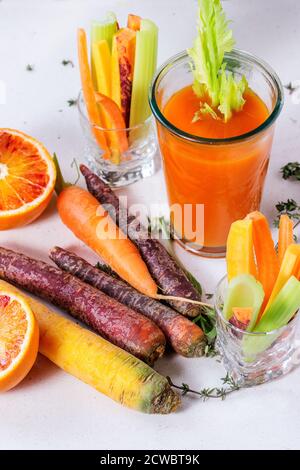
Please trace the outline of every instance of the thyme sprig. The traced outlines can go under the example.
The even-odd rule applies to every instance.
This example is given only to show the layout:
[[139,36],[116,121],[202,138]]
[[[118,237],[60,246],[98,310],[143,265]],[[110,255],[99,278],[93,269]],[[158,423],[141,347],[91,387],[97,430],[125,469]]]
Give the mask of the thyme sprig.
[[64,66],[71,65],[72,68],[74,68],[74,64],[73,61],[64,59],[65,60],[62,60],[61,64]]
[[288,90],[290,95],[292,95],[299,87],[299,85],[293,85],[293,82],[290,81],[288,84],[284,85],[284,88]]
[[296,222],[294,228],[299,225],[300,221],[300,205],[293,199],[289,199],[286,201],[281,201],[276,204],[277,213],[276,217],[274,221],[274,226],[278,228],[279,224],[280,216],[284,214],[288,215],[290,218]]
[[78,100],[76,99],[69,99],[67,102],[69,106],[69,107],[74,106],[77,104]]
[[289,163],[285,165],[281,168],[282,177],[286,180],[291,178],[295,178],[295,179],[300,181],[300,163],[298,162],[289,162]]
[[183,382],[181,386],[174,384],[170,377],[167,377],[170,386],[174,388],[182,391],[182,397],[189,393],[194,394],[200,397],[204,402],[211,398],[224,400],[230,394],[236,391],[240,390],[240,386],[239,386],[228,372],[225,377],[221,378],[222,383],[223,387],[204,388],[198,391],[190,388],[188,384],[184,383]]

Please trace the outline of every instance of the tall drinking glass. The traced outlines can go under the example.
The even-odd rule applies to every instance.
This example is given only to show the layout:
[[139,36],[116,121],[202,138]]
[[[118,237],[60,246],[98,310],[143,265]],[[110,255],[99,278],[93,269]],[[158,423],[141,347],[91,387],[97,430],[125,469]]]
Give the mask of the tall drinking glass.
[[[237,77],[246,76],[250,88],[265,104],[268,112],[266,120],[258,127],[245,134],[227,138],[206,138],[190,134],[172,124],[165,116],[164,109],[171,97],[180,90],[192,84],[193,78],[188,55],[184,52],[173,57],[160,68],[154,80],[150,94],[150,104],[157,124],[159,143],[162,155],[166,185],[170,207],[181,208],[181,217],[175,217],[172,209],[171,220],[175,237],[190,251],[208,257],[224,257],[227,236],[232,222],[245,216],[250,212],[259,209],[271,151],[275,123],[283,105],[283,90],[280,80],[269,65],[250,54],[239,50],[235,50],[225,55],[226,67]],[[178,109],[178,113],[185,111]]]

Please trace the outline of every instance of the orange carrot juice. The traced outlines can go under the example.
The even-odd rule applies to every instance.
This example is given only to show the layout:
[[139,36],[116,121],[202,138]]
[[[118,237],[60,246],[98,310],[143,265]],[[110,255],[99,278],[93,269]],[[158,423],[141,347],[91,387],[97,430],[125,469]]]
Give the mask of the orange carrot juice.
[[[191,221],[186,221],[182,210],[183,217],[177,225],[174,217],[174,229],[180,237],[200,245],[213,252],[223,251],[227,236],[231,223],[259,207],[265,177],[267,170],[272,139],[272,134],[268,133],[264,139],[257,139],[253,138],[248,141],[216,145],[205,144],[201,146],[185,141],[180,141],[171,133],[167,134],[159,132],[159,139],[164,161],[164,168],[168,194],[170,205],[179,204],[183,206],[191,203],[195,209],[196,204],[204,204],[204,225],[202,234],[190,237],[189,233],[195,231],[194,222],[195,210],[191,212]],[[194,114],[199,108],[199,100],[193,92],[192,86],[188,86],[175,93],[168,101],[163,109],[163,114],[169,122],[182,131],[191,135],[209,139],[226,139],[245,134],[260,126],[267,118],[269,114],[268,108],[258,96],[250,90],[245,93],[246,103],[241,111],[234,114],[226,124],[222,119],[216,120],[208,114],[196,122],[192,122]]]

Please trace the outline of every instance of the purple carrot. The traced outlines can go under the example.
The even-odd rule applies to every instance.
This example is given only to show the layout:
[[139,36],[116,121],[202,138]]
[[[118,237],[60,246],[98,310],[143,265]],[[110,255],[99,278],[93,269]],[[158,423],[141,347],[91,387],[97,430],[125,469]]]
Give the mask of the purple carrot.
[[161,328],[172,347],[178,353],[186,357],[199,357],[203,354],[206,343],[204,334],[200,327],[165,305],[140,293],[120,279],[115,278],[91,265],[86,261],[75,254],[58,247],[54,247],[50,252],[50,258],[56,263],[58,267],[81,279],[83,281],[95,287],[114,299],[149,318]]
[[165,338],[161,330],[149,319],[104,294],[104,293],[85,283],[68,273],[41,261],[30,258],[22,254],[0,247],[0,278],[16,285],[36,295],[49,301],[65,310],[78,319],[82,321],[108,340],[148,363],[153,364],[157,358],[163,354],[165,347]]
[[[108,211],[118,225],[136,245],[140,252],[153,278],[161,289],[164,295],[187,298],[197,301],[201,301],[201,297],[189,280],[182,269],[170,255],[159,240],[150,238],[148,229],[140,225],[137,219],[131,215],[127,215],[125,210],[120,206],[118,198],[108,185],[84,165],[80,165],[80,170],[86,181],[87,187],[89,191]],[[180,301],[174,301],[172,300],[168,302],[178,311],[184,315],[194,317],[198,315],[202,312],[202,307],[194,304],[190,304]]]

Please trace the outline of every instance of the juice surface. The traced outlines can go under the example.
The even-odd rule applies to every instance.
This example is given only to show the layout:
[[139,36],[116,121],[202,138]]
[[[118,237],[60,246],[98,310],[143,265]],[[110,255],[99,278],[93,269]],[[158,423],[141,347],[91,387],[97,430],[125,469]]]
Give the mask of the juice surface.
[[[165,176],[170,206],[175,204],[183,208],[187,204],[191,204],[192,210],[180,220],[173,220],[174,227],[179,236],[199,245],[204,245],[210,252],[223,252],[230,226],[233,221],[245,217],[247,213],[259,208],[265,176],[267,171],[273,133],[273,127],[249,139],[231,143],[214,144],[194,143],[176,136],[161,125],[158,125],[159,142],[163,157]],[[217,139],[230,137],[244,134],[256,128],[266,120],[269,114],[267,105],[250,89],[245,95],[246,102],[242,110],[234,115],[227,123],[213,119],[209,114],[193,124],[192,120],[195,112],[199,110],[199,101],[190,85],[174,94],[162,110],[166,118],[179,129],[197,136]],[[196,204],[204,204],[204,222],[201,234],[196,227]]]
[[199,137],[219,139],[232,137],[244,134],[256,128],[260,125],[267,119],[269,112],[265,104],[253,91],[249,90],[245,93],[244,97],[246,101],[242,111],[233,114],[231,118],[225,123],[222,119],[216,120],[210,115],[205,115],[199,120],[193,123],[193,117],[200,107],[200,101],[193,91],[192,86],[188,86],[173,95],[169,100],[164,108],[163,112],[166,118],[174,125],[181,130]]

